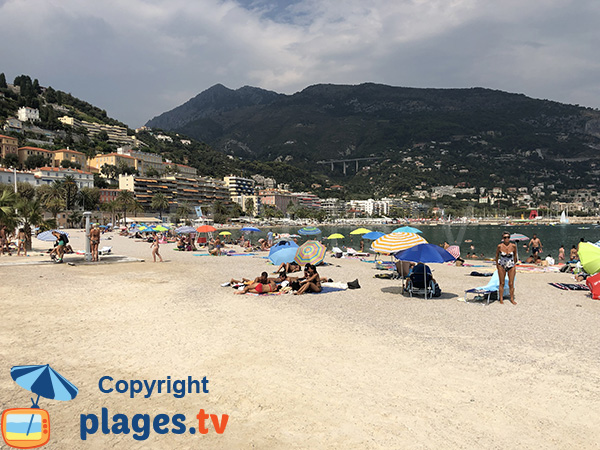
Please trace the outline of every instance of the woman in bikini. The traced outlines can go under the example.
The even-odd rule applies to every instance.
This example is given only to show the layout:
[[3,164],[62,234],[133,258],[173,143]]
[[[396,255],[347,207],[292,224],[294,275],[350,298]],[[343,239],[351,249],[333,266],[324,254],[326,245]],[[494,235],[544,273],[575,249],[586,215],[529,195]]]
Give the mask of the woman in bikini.
[[24,256],[27,256],[26,239],[26,234],[23,228],[19,229],[19,230],[17,238],[18,238],[18,249],[17,256],[20,256],[22,251],[24,252]]
[[503,298],[505,281],[505,277],[508,276],[510,299],[511,303],[516,305],[514,298],[514,281],[516,272],[517,254],[517,249],[516,244],[510,241],[510,233],[504,232],[502,236],[502,242],[497,247],[495,261],[497,267],[499,278],[499,291],[498,295],[500,303],[503,304]]
[[155,263],[156,261],[157,255],[161,263],[162,262],[164,261],[159,253],[159,239],[155,232],[154,234],[153,232],[153,238],[154,238],[151,244],[152,254]]
[[238,295],[249,293],[258,293],[258,294],[271,292],[275,292],[278,288],[274,280],[268,278],[267,272],[263,272],[260,277],[258,277],[251,283],[245,286],[243,290],[239,290],[234,293]]
[[317,271],[315,266],[311,264],[306,264],[305,276],[306,278],[301,282],[301,286],[299,290],[294,295],[299,295],[303,294],[308,291],[317,293],[322,291],[321,278]]

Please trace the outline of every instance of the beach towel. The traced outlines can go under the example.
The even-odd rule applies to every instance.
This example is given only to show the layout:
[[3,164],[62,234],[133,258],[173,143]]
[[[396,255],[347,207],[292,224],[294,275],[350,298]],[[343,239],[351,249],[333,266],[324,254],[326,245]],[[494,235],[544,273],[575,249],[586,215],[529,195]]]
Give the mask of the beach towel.
[[572,291],[580,290],[589,291],[589,287],[588,286],[583,284],[565,283],[548,283],[552,286],[562,290],[574,290]]
[[[486,300],[486,304],[490,305],[489,304],[491,297],[493,293],[497,293],[499,289],[499,275],[496,269],[493,274],[487,285],[476,288],[465,290],[465,296],[464,298],[466,302],[467,293],[475,293],[481,295]],[[508,277],[505,277],[504,292],[505,295],[510,293],[509,292]]]

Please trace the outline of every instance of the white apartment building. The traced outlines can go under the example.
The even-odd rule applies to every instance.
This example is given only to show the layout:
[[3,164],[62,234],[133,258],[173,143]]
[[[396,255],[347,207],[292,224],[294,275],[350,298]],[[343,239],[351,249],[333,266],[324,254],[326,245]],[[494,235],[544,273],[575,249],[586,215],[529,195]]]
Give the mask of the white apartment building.
[[17,114],[17,118],[22,122],[32,121],[36,121],[39,120],[39,110],[34,108],[26,107],[22,107],[18,109]]
[[27,171],[17,171],[10,169],[0,168],[0,183],[7,184],[12,186],[15,182],[15,174],[16,176],[16,181],[19,182],[29,183],[33,186],[38,186],[41,180],[35,177],[34,173]]
[[363,212],[371,216],[380,215],[387,216],[389,212],[390,203],[388,201],[368,199],[369,200],[352,200],[346,203],[346,209],[355,209]]
[[249,179],[235,176],[230,176],[222,178],[229,190],[231,198],[238,196],[253,196],[255,193],[255,182],[253,179]]
[[327,215],[330,217],[339,217],[344,215],[345,211],[345,202],[338,198],[328,198],[326,199],[321,199],[321,208],[326,211]]
[[94,185],[94,178],[92,173],[87,172],[80,170],[68,168],[68,169],[52,167],[42,167],[36,170],[35,174],[40,180],[40,184],[51,184],[55,181],[62,180],[69,175],[73,177],[79,189],[86,187],[91,189]]

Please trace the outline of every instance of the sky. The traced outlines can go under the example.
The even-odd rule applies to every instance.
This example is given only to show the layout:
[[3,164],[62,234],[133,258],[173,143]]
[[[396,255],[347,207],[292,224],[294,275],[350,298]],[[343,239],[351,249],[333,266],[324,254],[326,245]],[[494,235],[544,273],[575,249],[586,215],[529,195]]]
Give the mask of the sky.
[[108,115],[136,128],[155,116],[176,107],[219,82],[233,90],[248,85],[291,95],[317,83],[354,84],[373,82],[396,86],[431,88],[457,88],[484,87],[593,108],[600,108],[600,26],[600,0],[587,0],[186,0],[0,0],[0,69],[10,83],[20,73],[38,79],[41,85],[65,91],[106,110]]

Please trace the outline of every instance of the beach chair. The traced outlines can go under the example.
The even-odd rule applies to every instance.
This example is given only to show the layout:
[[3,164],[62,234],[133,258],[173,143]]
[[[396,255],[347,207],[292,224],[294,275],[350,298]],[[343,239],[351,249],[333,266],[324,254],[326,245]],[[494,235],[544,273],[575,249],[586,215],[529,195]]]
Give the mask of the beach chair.
[[112,247],[113,246],[104,246],[104,247],[98,250],[98,254],[101,255],[107,255],[111,253]]
[[[497,269],[493,274],[490,280],[487,285],[481,287],[465,290],[465,301],[467,301],[467,294],[472,293],[483,296],[486,301],[486,305],[489,305],[492,295],[492,294],[496,293],[496,299],[499,292],[499,277]],[[510,297],[508,281],[508,277],[506,275],[505,279],[504,292],[504,297]]]
[[404,290],[409,293],[410,298],[414,295],[423,295],[427,298],[433,297],[436,292],[436,285],[430,268],[422,263],[415,265],[406,280],[406,286]]

